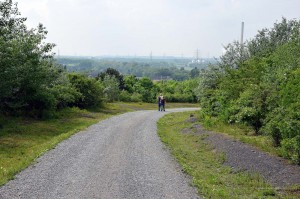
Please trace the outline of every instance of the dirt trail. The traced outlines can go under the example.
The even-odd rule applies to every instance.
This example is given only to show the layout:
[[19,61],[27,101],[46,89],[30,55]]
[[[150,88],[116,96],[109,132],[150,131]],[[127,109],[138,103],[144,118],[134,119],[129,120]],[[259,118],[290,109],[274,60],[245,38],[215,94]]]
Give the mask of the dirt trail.
[[224,164],[231,167],[236,171],[242,170],[243,171],[257,172],[263,176],[267,182],[280,189],[283,189],[289,186],[294,185],[300,185],[300,167],[297,165],[292,165],[288,163],[285,159],[278,157],[273,156],[264,152],[263,152],[256,148],[241,142],[233,139],[221,134],[210,131],[205,130],[202,126],[198,125],[193,125],[197,129],[196,134],[205,134],[209,136],[205,140],[214,146],[217,151],[224,152],[226,156],[226,160]]

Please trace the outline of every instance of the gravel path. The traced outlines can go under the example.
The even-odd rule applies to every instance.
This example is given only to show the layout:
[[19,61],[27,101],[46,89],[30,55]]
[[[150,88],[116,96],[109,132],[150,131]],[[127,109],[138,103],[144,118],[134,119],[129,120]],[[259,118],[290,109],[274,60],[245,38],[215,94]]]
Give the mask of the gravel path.
[[267,182],[280,189],[288,186],[297,184],[300,185],[300,168],[298,165],[294,165],[288,164],[285,159],[273,156],[261,151],[256,148],[246,144],[239,141],[234,140],[221,134],[205,130],[199,125],[195,125],[198,134],[206,134],[209,136],[205,139],[214,146],[217,151],[224,152],[226,156],[226,160],[224,164],[231,167],[236,171],[242,170],[244,171],[257,172],[263,176]]
[[21,198],[28,199],[34,198],[39,199],[49,198],[50,199],[57,199],[61,198],[68,199],[90,199],[95,198],[100,199],[113,199],[126,198],[130,199],[141,198],[158,199],[162,198],[173,199],[188,199],[197,198],[196,189],[190,186],[190,179],[183,174],[180,167],[171,156],[168,150],[164,147],[156,133],[157,131],[156,123],[159,118],[169,112],[192,110],[193,109],[175,109],[164,112],[152,111],[140,111],[123,114],[100,122],[62,142],[54,149],[48,152],[37,160],[37,162],[17,175],[16,178],[0,188],[0,199],[7,199]]

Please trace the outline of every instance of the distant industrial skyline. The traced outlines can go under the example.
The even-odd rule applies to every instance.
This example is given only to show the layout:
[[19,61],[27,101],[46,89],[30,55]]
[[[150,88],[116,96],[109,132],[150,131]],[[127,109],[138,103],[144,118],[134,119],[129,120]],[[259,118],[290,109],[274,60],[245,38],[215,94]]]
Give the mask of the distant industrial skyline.
[[300,0],[254,0],[250,1],[242,0],[138,0],[97,0],[18,0],[18,6],[22,16],[27,17],[27,27],[35,27],[41,22],[48,30],[47,42],[55,43],[57,47],[53,51],[61,55],[82,56],[151,56],[161,56],[194,57],[197,50],[199,57],[219,57],[225,49],[221,47],[236,40],[240,42],[241,28],[241,22],[245,21],[244,36],[244,41],[254,37],[261,28],[271,28],[275,22],[280,22],[282,17],[289,19],[300,19]]

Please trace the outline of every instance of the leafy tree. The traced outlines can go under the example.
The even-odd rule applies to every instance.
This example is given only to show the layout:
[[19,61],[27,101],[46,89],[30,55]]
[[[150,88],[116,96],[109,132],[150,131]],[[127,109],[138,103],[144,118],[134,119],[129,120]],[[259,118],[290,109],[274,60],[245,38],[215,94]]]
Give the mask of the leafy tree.
[[131,75],[127,75],[127,77],[126,75],[124,79],[125,83],[125,86],[126,90],[130,93],[134,93],[135,89],[134,87],[135,85],[138,81],[138,80],[135,76]]
[[76,89],[70,82],[66,74],[65,73],[61,73],[61,76],[56,80],[56,84],[52,87],[50,88],[49,92],[51,92],[54,96],[56,100],[56,105],[57,109],[61,109],[67,107],[72,106],[75,104],[76,100],[82,97],[82,94],[78,91]]
[[199,76],[200,72],[198,68],[196,66],[195,68],[191,70],[190,74],[191,78],[194,78]]
[[220,57],[220,60],[219,65],[222,69],[226,70],[227,69],[235,69],[239,67],[239,65],[249,58],[249,54],[248,51],[247,46],[243,45],[236,41],[232,42],[234,43],[231,43],[226,46],[224,46],[225,50],[225,54]]
[[46,37],[47,31],[41,24],[35,29],[28,30],[25,24],[26,18],[21,18],[17,6],[18,5],[10,0],[0,1],[0,76],[1,80],[0,87],[0,107],[1,111],[17,114],[22,112],[35,111],[37,115],[42,116],[45,110],[54,110],[56,106],[56,100],[52,93],[48,92],[56,83],[56,79],[60,77],[61,70],[60,66],[56,66],[53,61],[51,51],[55,44],[45,43],[44,40]]
[[208,114],[208,115],[217,116],[220,112],[221,107],[219,102],[218,101],[218,97],[220,94],[217,89],[223,75],[220,68],[216,66],[210,65],[208,69],[206,70],[202,70],[198,81],[198,87],[195,88],[194,91],[199,101],[204,112]]
[[113,68],[107,68],[103,73],[102,71],[99,75],[98,73],[97,79],[100,79],[102,82],[107,75],[113,77],[115,77],[118,81],[119,86],[120,90],[126,89],[125,86],[124,78],[122,74],[117,70]]
[[292,40],[298,39],[300,36],[300,23],[296,19],[290,20],[285,19],[287,18],[282,18],[281,22],[275,22],[273,28],[269,29],[265,28],[259,31],[258,32],[254,39],[250,40],[247,45],[251,56],[261,56],[261,57],[270,55],[270,54],[276,50],[276,48]]
[[102,105],[104,96],[103,91],[103,87],[101,83],[95,79],[93,78],[88,77],[82,74],[70,73],[68,76],[69,80],[73,86],[80,95],[76,95],[76,97],[75,101],[73,105],[77,106],[81,108],[87,108],[91,107],[100,106]]
[[115,76],[106,75],[103,80],[102,83],[103,81],[104,90],[104,94],[106,98],[109,102],[111,102],[115,101],[119,99],[119,93],[120,95],[119,88],[119,83]]
[[128,91],[125,90],[121,90],[123,91],[120,91],[119,100],[123,102],[131,102],[131,97],[132,93],[131,95]]
[[261,30],[255,38],[247,42],[242,46],[237,42],[228,45],[226,49],[226,53],[221,57],[218,65],[210,67],[206,70],[201,71],[200,75],[199,86],[195,91],[200,101],[202,108],[206,114],[217,117],[225,122],[234,123],[242,123],[253,127],[256,133],[269,135],[273,138],[275,146],[281,147],[283,155],[300,164],[300,128],[299,92],[300,84],[299,80],[300,56],[300,21],[294,20],[287,21],[284,17],[280,23],[275,23],[273,28]]
[[139,79],[138,83],[135,85],[135,89],[137,92],[138,93],[142,95],[142,101],[147,102],[151,102],[155,101],[157,93],[157,89],[154,85],[151,79],[146,77],[142,77],[144,78]]
[[195,79],[189,79],[191,80],[187,80],[180,82],[172,80],[165,81],[161,81],[156,84],[161,92],[165,95],[164,96],[168,102],[188,102],[193,103],[197,102],[197,100],[193,90],[197,87],[197,80]]

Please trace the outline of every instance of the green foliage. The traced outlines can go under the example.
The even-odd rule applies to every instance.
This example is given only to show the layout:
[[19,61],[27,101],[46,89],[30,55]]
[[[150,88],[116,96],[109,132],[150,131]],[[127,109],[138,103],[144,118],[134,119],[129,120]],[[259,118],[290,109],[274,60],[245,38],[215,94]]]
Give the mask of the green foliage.
[[79,95],[73,96],[75,97],[75,101],[73,105],[77,106],[81,108],[87,108],[97,106],[101,106],[103,102],[103,98],[104,96],[103,91],[103,87],[101,83],[95,79],[94,78],[90,78],[82,74],[70,73],[68,76],[69,80],[78,93],[80,93]]
[[197,99],[194,93],[194,90],[197,86],[197,80],[195,79],[191,79],[183,81],[180,82],[172,80],[166,81],[161,81],[156,84],[158,86],[159,90],[164,96],[168,102],[186,102],[193,103],[197,102]]
[[232,104],[231,104],[230,108],[228,108],[230,114],[229,121],[231,123],[243,123],[254,127],[256,133],[258,133],[259,129],[261,128],[262,122],[262,118],[264,102],[261,96],[261,92],[260,88],[256,85],[250,84],[249,87],[242,92],[237,100],[233,100]]
[[115,76],[106,75],[103,80],[102,83],[104,87],[104,91],[103,89],[104,95],[105,97],[108,102],[113,102],[118,100],[119,98],[119,82]]
[[34,116],[42,117],[45,112],[55,111],[57,103],[56,96],[50,91],[58,84],[56,79],[59,79],[62,74],[63,70],[53,62],[51,51],[55,44],[45,43],[44,40],[46,37],[47,31],[41,24],[35,29],[28,30],[25,24],[26,18],[21,18],[16,4],[9,0],[0,2],[0,68],[1,66],[0,75],[1,80],[0,87],[0,110],[9,114],[30,114]]
[[[265,134],[270,135],[273,139],[275,146],[281,146],[284,152],[285,156],[290,158],[295,162],[300,163],[299,147],[300,143],[296,141],[300,135],[300,95],[300,32],[300,21],[293,20],[289,21],[283,18],[281,23],[275,23],[273,28],[269,30],[265,29],[259,32],[255,38],[242,45],[236,42],[229,44],[226,48],[226,53],[222,56],[218,65],[209,67],[207,70],[201,70],[198,86],[195,90],[202,106],[203,111],[210,116],[215,116],[224,122],[233,123],[241,123],[250,126],[255,130],[256,134]],[[296,156],[298,160],[294,161]]]
[[290,20],[285,19],[287,18],[282,18],[281,22],[275,22],[273,28],[269,29],[266,28],[259,31],[255,38],[250,41],[247,45],[249,50],[250,55],[264,57],[269,55],[276,50],[276,48],[287,43],[292,40],[298,39],[300,36],[300,23],[296,19]]
[[196,67],[190,71],[190,74],[191,78],[194,78],[199,76],[200,72],[198,68]]
[[130,98],[130,101],[133,102],[142,102],[142,98],[143,96],[141,94],[137,93],[133,93]]
[[282,152],[283,156],[290,159],[294,162],[298,164],[300,164],[299,162],[300,156],[300,135],[298,135],[290,139],[287,138],[282,140],[281,144],[282,146]]
[[156,96],[158,92],[156,87],[153,83],[151,79],[146,77],[140,78],[136,86],[138,93],[142,95],[142,101],[145,102],[154,102],[156,98]]
[[120,93],[119,98],[120,101],[125,102],[131,102],[131,95],[128,91],[124,90],[123,89]]
[[[110,58],[92,59],[81,57],[83,58],[60,58],[56,61],[61,64],[66,65],[66,68],[71,72],[77,71],[78,72],[84,72],[90,75],[95,76],[107,72],[108,68],[113,69],[118,71],[124,75],[133,75],[137,77],[148,77],[153,80],[170,79],[170,78],[179,81],[187,80],[190,76],[190,72],[189,68],[194,66],[185,67],[190,63],[190,59],[158,59],[150,60],[146,58],[135,58],[137,59],[129,58]],[[206,67],[208,61],[215,61],[213,60],[208,60],[200,67]],[[124,88],[120,87],[121,91]]]
[[119,89],[121,90],[125,89],[125,84],[123,75],[117,70],[112,68],[108,68],[103,72],[99,73],[97,77],[95,78],[100,80],[103,81],[104,81],[105,77],[107,76],[114,77],[118,82]]
[[76,99],[78,99],[83,95],[75,89],[69,82],[66,82],[66,85],[58,84],[51,88],[50,92],[54,95],[57,102],[56,105],[58,109],[61,109],[70,106],[70,105],[75,103]]
[[135,76],[131,75],[127,75],[127,77],[126,75],[124,79],[125,83],[125,87],[128,92],[131,93],[135,92],[135,85],[137,84],[138,80]]

